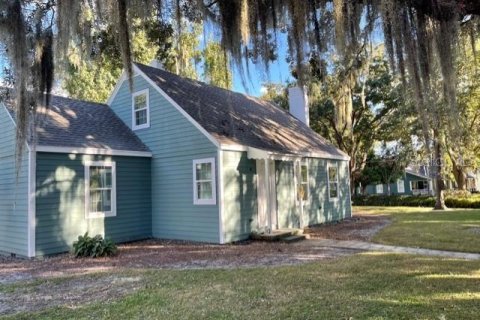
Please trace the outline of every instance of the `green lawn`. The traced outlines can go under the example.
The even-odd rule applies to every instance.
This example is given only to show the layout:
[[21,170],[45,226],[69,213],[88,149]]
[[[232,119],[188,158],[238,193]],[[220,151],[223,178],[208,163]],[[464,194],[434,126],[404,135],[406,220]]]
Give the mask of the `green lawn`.
[[391,225],[383,229],[373,237],[373,241],[386,244],[436,249],[480,253],[480,210],[459,210],[437,211],[425,208],[393,207],[355,207],[353,212],[359,212],[371,214],[386,214],[391,216],[393,220]]
[[[216,319],[477,319],[480,312],[480,261],[466,261],[402,255],[366,253],[344,258],[299,266],[249,269],[176,271],[161,270],[151,271],[128,271],[129,276],[142,276],[142,290],[113,301],[86,305],[76,308],[57,307],[33,314],[18,314],[13,318],[24,319]],[[0,292],[13,292],[4,287]],[[41,286],[43,282],[37,282],[34,286]]]

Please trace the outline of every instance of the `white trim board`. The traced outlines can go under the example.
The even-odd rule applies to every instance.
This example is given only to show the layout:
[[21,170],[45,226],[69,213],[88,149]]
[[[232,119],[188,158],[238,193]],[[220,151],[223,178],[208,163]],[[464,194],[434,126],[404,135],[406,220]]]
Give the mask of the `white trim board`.
[[[327,163],[327,172],[326,170],[327,176],[327,187],[328,197],[329,201],[338,201],[340,198],[340,189],[339,176],[340,172],[338,163],[333,163],[335,164],[329,163]],[[329,175],[329,171],[330,167],[332,167],[336,168],[337,171],[336,176],[336,181],[332,181],[332,183],[336,183],[337,185],[337,193],[336,197],[331,197],[330,194],[330,183],[331,183]]]
[[[126,71],[123,71],[114,88],[106,103],[110,107],[113,102],[113,101],[124,82],[126,80],[128,80],[127,76]],[[134,73],[133,78],[137,77],[139,75]]]
[[35,151],[29,151],[28,154],[28,227],[27,231],[28,243],[28,257],[30,258],[35,257],[36,253],[36,239],[35,235],[36,229],[36,155]]
[[[131,114],[132,122],[131,127],[133,131],[149,128],[150,126],[150,99],[149,88],[141,90],[132,93],[132,97]],[[146,106],[144,109],[136,110],[135,109],[135,98],[141,95],[145,95],[146,97]],[[136,125],[136,113],[143,110],[146,109],[146,123],[140,125]]]
[[[89,220],[90,219],[111,217],[115,217],[117,215],[116,206],[117,199],[116,196],[116,162],[108,161],[88,161],[84,163],[85,191],[85,219]],[[111,210],[107,212],[90,212],[90,167],[110,167],[112,174],[111,180],[112,178],[111,193]]]
[[[216,197],[217,199],[216,175],[217,177],[216,171],[215,158],[206,158],[204,159],[194,159],[192,163],[193,163],[192,167],[193,169],[192,173],[193,179],[192,183],[193,185],[193,205],[217,205]],[[206,163],[211,163],[211,170],[212,178],[211,176],[212,190],[212,199],[201,199],[197,198],[197,186],[198,182],[196,174],[196,164],[203,164]],[[208,182],[211,180],[199,181],[202,182]]]
[[219,147],[217,154],[217,160],[218,166],[217,164],[218,180],[218,195],[219,217],[219,243],[221,244],[225,244],[224,235],[223,217],[224,213],[224,192],[223,187],[224,189],[223,180],[223,153],[221,149]]
[[90,148],[61,147],[53,146],[37,146],[36,149],[37,152],[63,153],[74,154],[102,155],[120,156],[139,157],[152,157],[152,153],[150,152],[139,151],[119,150],[110,149]]

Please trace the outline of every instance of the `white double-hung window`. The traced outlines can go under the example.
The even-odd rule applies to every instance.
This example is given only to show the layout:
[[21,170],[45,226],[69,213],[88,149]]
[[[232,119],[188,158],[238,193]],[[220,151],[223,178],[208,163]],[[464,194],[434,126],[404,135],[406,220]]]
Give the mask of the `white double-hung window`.
[[95,218],[116,216],[116,169],[115,162],[87,162],[85,165],[85,198],[86,218]]
[[215,158],[209,158],[207,159],[201,159],[193,161],[193,182],[194,204],[199,205],[212,205],[216,204],[216,195],[215,172]]
[[149,90],[145,89],[134,93],[132,96],[132,129],[134,130],[146,128],[150,127],[150,119],[149,96]]
[[376,187],[376,193],[379,194],[383,194],[384,190],[383,188],[383,184],[377,184]]
[[405,193],[405,184],[404,180],[400,179],[398,180],[397,181],[397,189],[398,193]]
[[327,167],[327,171],[328,187],[329,199],[332,200],[338,199],[339,195],[339,187],[338,170],[338,166],[336,165],[328,165]]
[[298,195],[299,200],[305,201],[308,200],[309,194],[308,171],[308,167],[307,163],[303,163],[301,164],[300,165],[300,181]]

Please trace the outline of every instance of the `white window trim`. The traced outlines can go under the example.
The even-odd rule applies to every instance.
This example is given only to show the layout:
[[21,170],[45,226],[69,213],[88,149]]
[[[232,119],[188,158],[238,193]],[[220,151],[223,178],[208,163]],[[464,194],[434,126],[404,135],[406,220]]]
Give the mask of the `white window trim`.
[[[88,219],[98,218],[113,217],[117,215],[116,208],[116,163],[108,161],[89,161],[84,163],[85,173],[85,218]],[[112,168],[112,189],[111,200],[112,202],[111,207],[111,211],[105,212],[89,212],[90,196],[90,166],[103,166]]]
[[[332,164],[328,163],[327,166],[327,187],[328,197],[330,201],[338,201],[340,195],[339,178],[339,167],[337,163],[336,164]],[[336,167],[337,171],[336,179],[337,187],[337,196],[335,197],[330,197],[330,185],[329,168],[331,167]]]
[[[193,201],[194,205],[216,205],[216,177],[215,162],[215,158],[207,158],[205,159],[197,159],[193,160]],[[212,170],[212,199],[198,199],[197,191],[197,187],[196,166],[198,164],[203,164],[205,163],[210,163]]]
[[[310,196],[310,192],[309,173],[309,169],[308,162],[306,161],[303,161],[299,162],[299,185],[301,186],[304,184],[306,184],[307,197],[306,200],[301,200],[305,202],[309,200]],[[307,177],[306,178],[306,182],[303,182],[302,177],[302,167],[305,166],[306,168]],[[297,199],[300,199],[299,195],[297,195]]]
[[405,193],[405,181],[402,179],[398,179],[397,182],[397,192],[400,193]]
[[[142,90],[136,92],[132,94],[132,102],[131,106],[132,118],[132,130],[136,130],[148,128],[150,127],[150,113],[149,94],[149,88]],[[136,126],[136,121],[135,113],[145,109],[135,110],[135,97],[145,94],[146,96],[146,102],[147,118],[147,122],[144,124]]]
[[[384,188],[383,184],[376,184],[375,188],[376,194],[383,194],[384,192]],[[379,193],[379,187],[381,187],[381,191]]]

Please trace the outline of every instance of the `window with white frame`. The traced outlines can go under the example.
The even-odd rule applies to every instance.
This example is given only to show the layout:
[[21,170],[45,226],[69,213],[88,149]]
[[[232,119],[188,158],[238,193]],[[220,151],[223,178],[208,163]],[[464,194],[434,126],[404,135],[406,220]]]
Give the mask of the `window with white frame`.
[[116,216],[116,167],[115,162],[87,162],[85,165],[85,196],[86,218],[107,217]]
[[141,91],[135,92],[132,96],[132,127],[135,131],[137,129],[148,128],[150,125],[150,121],[149,98],[149,91],[150,90],[146,89]]
[[398,193],[405,193],[405,185],[404,180],[400,179],[398,180],[397,181],[397,189]]
[[210,158],[208,159],[201,159],[193,161],[193,184],[194,200],[194,204],[201,205],[211,205],[216,204],[216,196],[215,173],[215,158]]
[[298,199],[300,200],[306,201],[308,198],[309,194],[308,173],[308,167],[306,163],[302,164],[300,164],[300,177],[298,193]]
[[339,195],[339,189],[338,166],[336,165],[329,165],[327,171],[328,169],[328,176],[327,174],[328,182],[328,188],[329,198],[330,200],[334,199],[338,199]]
[[383,185],[384,184],[377,184],[376,187],[376,193],[378,194],[382,194],[384,192]]

